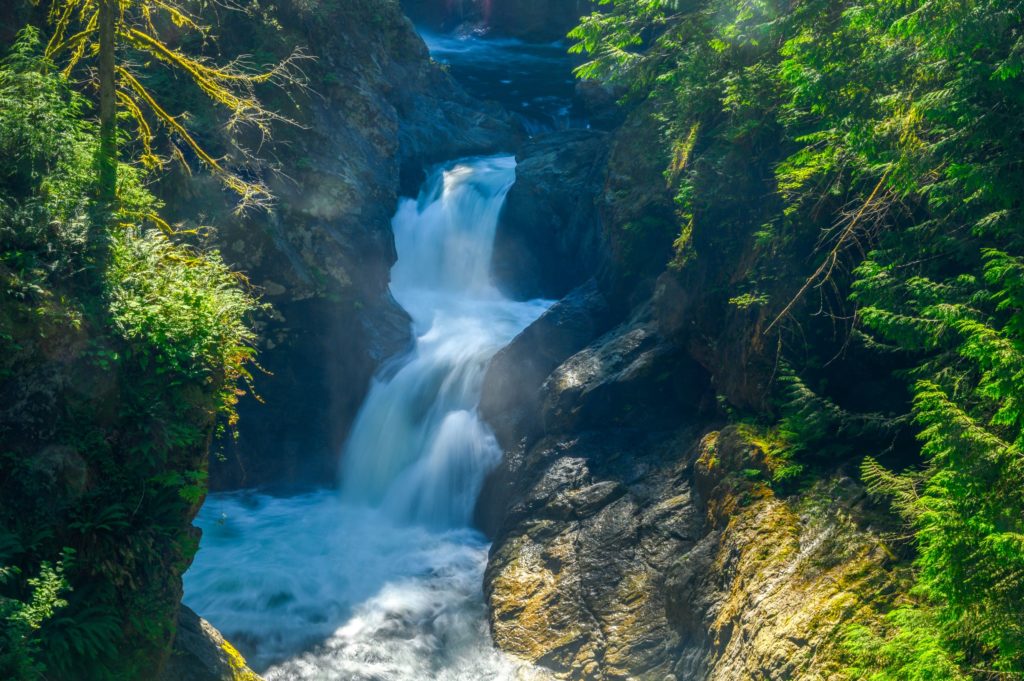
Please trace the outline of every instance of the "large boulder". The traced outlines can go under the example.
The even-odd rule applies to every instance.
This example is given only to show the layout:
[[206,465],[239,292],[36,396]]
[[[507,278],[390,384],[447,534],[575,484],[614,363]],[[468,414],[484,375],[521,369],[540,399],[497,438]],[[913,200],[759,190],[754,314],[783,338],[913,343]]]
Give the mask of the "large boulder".
[[510,191],[496,231],[491,273],[502,292],[516,299],[558,298],[589,278],[602,273],[605,251],[596,200],[603,186],[610,137],[605,132],[586,130],[569,130],[542,134],[524,144],[517,156],[516,182]]
[[587,347],[569,358],[550,374],[541,391],[543,425],[546,432],[566,433],[620,427],[652,430],[675,426],[688,413],[696,412],[705,399],[709,384],[709,375],[672,343],[662,336],[648,309],[644,307],[631,319],[596,340]]
[[[590,280],[553,306],[493,358],[484,377],[480,406],[481,414],[495,432],[498,441],[508,452],[526,447],[540,431],[542,402],[539,398],[542,386],[552,371],[568,358],[581,350],[610,327],[613,318],[607,302],[594,281]],[[487,477],[475,509],[475,524],[489,534],[496,532],[507,510],[506,506],[515,483],[508,455],[500,466]]]
[[664,615],[666,607],[660,570],[700,539],[703,520],[695,505],[687,478],[689,463],[680,451],[694,434],[679,422],[693,421],[707,386],[706,377],[683,375],[695,368],[662,339],[647,310],[595,339],[559,365],[538,390],[539,430],[531,436],[504,438],[511,442],[499,473],[506,485],[493,490],[494,506],[505,510],[498,522],[485,582],[493,632],[499,647],[555,670],[562,679],[663,678],[672,671],[672,652],[679,641]]
[[552,669],[556,678],[577,681],[693,679],[716,681],[753,678],[780,681],[838,678],[844,665],[835,623],[879,615],[876,608],[896,591],[891,551],[867,528],[864,489],[842,474],[824,480],[811,489],[789,498],[776,497],[760,472],[765,453],[734,429],[704,434],[685,426],[672,431],[652,432],[625,428],[546,436],[519,459],[517,488],[491,552],[484,582],[495,640],[500,648]]
[[481,413],[497,434],[500,443],[507,446],[513,444],[513,438],[527,436],[539,426],[540,404],[537,398],[544,382],[555,368],[607,330],[612,318],[608,304],[594,280],[590,280],[555,304],[492,359],[484,378],[480,406]]
[[710,377],[689,354],[673,326],[664,324],[654,306],[643,306],[631,317],[555,367],[532,400],[537,419],[513,420],[502,436],[506,454],[488,489],[484,527],[495,537],[484,581],[493,635],[500,648],[553,670],[556,678],[589,681],[692,679],[828,679],[839,673],[842,661],[834,624],[872,611],[895,589],[888,550],[867,524],[872,517],[863,488],[840,472],[791,497],[777,496],[770,481],[777,447],[770,433],[751,426],[711,429],[721,422]]
[[663,570],[701,538],[703,521],[687,480],[687,460],[678,453],[692,435],[681,432],[650,432],[627,428],[547,436],[536,443],[519,461],[515,471],[516,489],[494,544],[485,576],[485,592],[491,611],[491,624],[496,643],[504,650],[552,669],[560,679],[665,679],[672,671],[679,639],[667,618]]

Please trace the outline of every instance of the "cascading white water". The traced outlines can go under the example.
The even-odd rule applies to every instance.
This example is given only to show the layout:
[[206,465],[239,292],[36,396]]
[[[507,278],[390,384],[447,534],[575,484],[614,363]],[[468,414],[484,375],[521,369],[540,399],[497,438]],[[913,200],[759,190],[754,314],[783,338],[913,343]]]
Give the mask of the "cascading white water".
[[458,162],[433,173],[417,200],[402,201],[393,222],[399,259],[393,271],[393,292],[413,318],[416,347],[380,372],[357,419],[342,458],[340,493],[320,492],[285,499],[252,494],[216,495],[206,501],[198,521],[204,532],[202,550],[185,578],[186,601],[250,653],[250,660],[270,680],[465,681],[545,678],[541,672],[498,653],[490,642],[481,586],[488,544],[467,525],[483,479],[501,456],[492,434],[476,413],[483,376],[491,356],[547,308],[543,300],[524,303],[507,300],[489,282],[488,270],[498,214],[515,175],[512,157],[489,157]]
[[373,386],[354,428],[343,458],[342,497],[348,500],[382,506],[398,519],[440,527],[467,526],[483,478],[501,456],[492,435],[475,414],[484,372],[492,355],[541,313],[546,306],[539,302],[522,303],[505,299],[490,283],[489,268],[498,214],[515,177],[513,157],[496,157],[460,163],[433,175],[417,201],[403,201],[393,222],[399,260],[393,271],[393,293],[412,317],[418,344],[397,371],[392,368]]

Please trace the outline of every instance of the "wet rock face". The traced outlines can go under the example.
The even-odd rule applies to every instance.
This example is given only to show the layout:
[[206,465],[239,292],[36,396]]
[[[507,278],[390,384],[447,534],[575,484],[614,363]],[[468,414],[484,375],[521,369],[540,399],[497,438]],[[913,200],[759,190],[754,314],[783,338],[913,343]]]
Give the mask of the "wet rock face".
[[495,357],[485,377],[480,412],[493,428],[506,453],[500,465],[487,479],[476,510],[476,524],[489,534],[497,533],[512,501],[524,492],[524,475],[528,478],[537,459],[537,441],[552,436],[570,439],[578,433],[624,428],[630,432],[659,431],[677,427],[678,420],[694,413],[707,387],[707,376],[660,337],[647,309],[601,336],[614,317],[594,282],[588,282],[554,306]]
[[[552,669],[558,678],[588,681],[690,679],[829,679],[841,669],[835,626],[892,589],[893,579],[886,569],[887,550],[857,519],[865,516],[863,490],[849,479],[837,476],[807,492],[783,499],[771,492],[767,456],[750,433],[735,426],[709,431],[716,418],[710,378],[664,330],[652,308],[641,308],[627,321],[595,339],[552,370],[539,389],[535,416],[523,419],[494,405],[485,413],[496,422],[507,453],[485,496],[492,511],[483,525],[495,535],[484,583],[495,641],[502,649]],[[514,357],[547,330],[528,331],[507,352]]]
[[[304,64],[311,92],[272,96],[269,103],[303,127],[281,126],[261,150],[261,157],[277,161],[280,172],[265,175],[277,201],[270,211],[235,216],[231,200],[209,176],[178,176],[161,188],[173,219],[216,226],[213,240],[229,263],[249,277],[271,307],[257,322],[260,330],[260,362],[267,373],[256,372],[254,389],[263,402],[242,398],[238,441],[225,445],[225,458],[210,465],[211,488],[218,489],[263,485],[334,484],[339,451],[379,362],[406,348],[411,339],[408,317],[388,294],[389,271],[396,257],[390,223],[400,191],[416,192],[423,167],[450,156],[491,153],[516,146],[520,134],[503,113],[479,107],[430,59],[426,48],[395,0],[284,6],[274,11],[281,28],[268,32],[247,12],[228,13],[218,31],[226,36],[225,53],[287,53],[295,45],[305,45],[318,59]],[[197,118],[215,120],[214,113],[199,110]]]
[[520,474],[531,482],[521,487],[495,543],[485,580],[495,640],[503,649],[551,668],[558,678],[578,680],[675,679],[727,680],[759,678],[776,680],[837,678],[842,668],[835,626],[894,589],[894,580],[886,569],[888,549],[854,520],[862,513],[863,490],[847,478],[832,478],[799,497],[782,500],[750,475],[764,455],[732,428],[698,437],[689,429],[655,433],[622,429],[543,438],[520,462]]
[[512,298],[524,300],[534,298],[558,298],[603,269],[604,246],[596,200],[602,189],[610,139],[604,132],[585,130],[569,130],[542,134],[525,144],[517,155],[516,182],[510,191],[497,228],[492,261],[492,275],[499,288]]
[[[682,375],[692,366],[661,338],[646,312],[641,313],[595,340],[560,364],[548,377],[540,390],[539,431],[514,439],[499,475],[509,483],[498,506],[507,509],[497,532],[485,580],[494,637],[500,647],[555,670],[566,678],[599,679],[642,676],[661,679],[672,670],[672,653],[679,639],[666,620],[662,573],[670,561],[700,540],[703,520],[694,503],[685,448],[694,435],[685,424],[708,384],[698,374]],[[674,370],[665,375],[651,371],[669,357]]]
[[649,437],[638,431],[630,433],[590,433],[566,442],[548,438],[537,445],[526,460],[527,468],[540,472],[511,509],[509,519],[493,549],[485,581],[495,639],[504,650],[554,669],[566,678],[599,679],[645,675],[661,679],[671,670],[671,652],[679,640],[664,615],[666,609],[660,568],[698,540],[702,518],[695,512],[682,461],[669,464],[677,438]]
[[702,439],[693,477],[707,492],[703,499],[708,533],[691,551],[677,557],[666,574],[667,616],[681,638],[681,652],[675,671],[679,677],[723,681],[742,678],[789,679],[843,679],[839,627],[897,594],[896,576],[889,570],[893,554],[876,535],[866,529],[864,519],[870,516],[862,486],[841,474],[819,481],[810,491],[780,500],[764,484],[751,481],[748,466],[760,466],[764,455],[733,426]]
[[510,446],[515,438],[535,434],[540,426],[540,402],[538,398],[542,385],[552,371],[568,358],[581,350],[611,325],[612,313],[605,298],[594,280],[590,280],[558,302],[492,359],[484,379],[480,408],[481,412],[492,426],[502,444]]

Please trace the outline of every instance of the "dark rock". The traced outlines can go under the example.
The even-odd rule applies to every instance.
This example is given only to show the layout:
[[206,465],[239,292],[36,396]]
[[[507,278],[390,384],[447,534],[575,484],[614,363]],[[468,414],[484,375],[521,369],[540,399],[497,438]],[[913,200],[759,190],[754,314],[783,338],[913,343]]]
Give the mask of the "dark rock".
[[176,637],[171,655],[158,681],[262,681],[260,677],[248,667],[244,659],[230,643],[209,623],[183,604],[179,611]]
[[415,196],[426,177],[426,169],[432,165],[460,157],[511,152],[521,144],[526,135],[517,120],[511,117],[497,104],[472,100],[460,89],[451,87],[451,80],[439,70],[433,77],[438,80],[438,90],[448,94],[440,96],[433,90],[400,90],[392,97],[401,122],[399,134],[401,189],[402,195]]
[[709,387],[709,376],[674,345],[663,338],[646,310],[642,310],[631,320],[621,325],[566,361],[550,374],[542,389],[543,400],[542,417],[545,431],[567,433],[582,430],[621,427],[655,429],[673,425],[698,410]]
[[592,128],[603,130],[614,130],[624,123],[627,115],[627,109],[620,105],[619,101],[626,93],[624,88],[607,84],[597,80],[581,80],[575,84],[575,97],[587,121]]
[[484,379],[480,408],[482,414],[495,431],[501,444],[511,446],[513,436],[527,436],[538,427],[540,388],[552,371],[560,364],[607,330],[611,320],[611,312],[595,281],[591,280],[573,291],[553,306],[493,358]]
[[601,273],[605,251],[597,207],[595,201],[603,185],[609,139],[607,133],[585,130],[567,130],[540,135],[523,146],[517,156],[516,183],[510,191],[500,219],[495,239],[492,271],[495,282],[503,292],[515,299],[558,298],[588,279]]
[[612,265],[612,272],[606,289],[613,298],[622,300],[631,307],[643,305],[649,300],[655,281],[672,259],[674,242],[679,238],[680,227],[676,204],[665,178],[665,170],[669,165],[668,147],[661,142],[660,124],[655,112],[644,107],[630,113],[625,123],[616,131],[608,159],[607,179],[601,198],[601,222]]
[[658,321],[651,305],[558,365],[540,390],[544,400],[541,422],[527,435],[513,427],[502,438],[512,443],[502,465],[500,507],[504,517],[491,518],[494,540],[484,582],[495,642],[504,650],[553,669],[557,678],[600,681],[674,678],[704,680],[826,678],[839,662],[833,625],[893,588],[882,544],[850,519],[864,513],[848,478],[837,478],[789,500],[777,499],[765,481],[771,478],[768,463],[755,431],[736,427],[700,434],[700,425],[718,417],[704,408],[710,392],[710,377],[691,360],[669,324]]
[[239,437],[227,446],[225,459],[212,464],[212,486],[218,490],[271,484],[280,487],[308,484],[332,484],[335,479],[338,457],[376,367],[408,346],[411,341],[409,317],[387,294],[363,308],[316,298],[278,303],[274,311],[273,324],[268,326],[260,363],[265,372],[256,374],[256,390],[262,401],[246,400],[240,405]]
[[493,0],[489,3],[485,0],[483,5],[490,8],[490,12],[485,15],[485,24],[497,33],[518,37],[525,40],[541,42],[562,39],[578,22],[579,17],[591,10],[593,4],[588,0]]
[[484,379],[480,408],[481,414],[493,429],[506,454],[501,464],[486,479],[475,510],[475,525],[491,536],[497,531],[507,511],[506,505],[511,497],[519,465],[513,452],[524,452],[541,428],[541,387],[553,369],[604,332],[612,322],[612,314],[595,281],[591,280],[578,288],[553,306],[493,358]]

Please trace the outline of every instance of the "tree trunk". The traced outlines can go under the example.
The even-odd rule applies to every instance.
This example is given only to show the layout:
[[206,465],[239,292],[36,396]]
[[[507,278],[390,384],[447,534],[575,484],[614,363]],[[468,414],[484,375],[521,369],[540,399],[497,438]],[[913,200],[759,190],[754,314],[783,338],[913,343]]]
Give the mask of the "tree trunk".
[[115,70],[116,24],[119,12],[119,0],[99,0],[99,98],[100,144],[98,158],[99,199],[110,207],[116,199],[117,165],[116,90],[116,79]]

